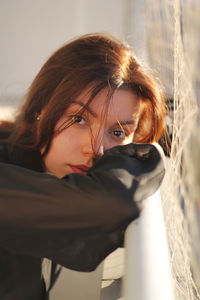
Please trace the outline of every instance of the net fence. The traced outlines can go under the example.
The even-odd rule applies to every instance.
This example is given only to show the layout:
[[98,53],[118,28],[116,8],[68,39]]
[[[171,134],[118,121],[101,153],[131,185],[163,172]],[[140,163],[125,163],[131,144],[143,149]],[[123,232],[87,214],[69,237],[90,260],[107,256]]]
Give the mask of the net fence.
[[169,106],[169,111],[166,120],[172,139],[171,154],[166,163],[166,175],[162,190],[162,198],[164,210],[164,214],[169,246],[171,263],[173,275],[176,299],[187,300],[200,299],[200,184],[200,135],[199,116],[200,94],[200,4],[199,0],[154,0],[150,1],[146,0],[145,4],[146,28],[146,41],[149,65],[155,69],[165,88]]

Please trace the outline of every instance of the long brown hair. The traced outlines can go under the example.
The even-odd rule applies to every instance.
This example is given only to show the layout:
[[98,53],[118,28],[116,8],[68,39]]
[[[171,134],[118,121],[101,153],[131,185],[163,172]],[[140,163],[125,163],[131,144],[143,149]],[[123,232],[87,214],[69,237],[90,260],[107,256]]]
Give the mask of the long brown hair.
[[[48,151],[54,132],[55,125],[74,99],[78,97],[82,91],[92,83],[93,88],[88,103],[105,87],[109,87],[111,94],[117,89],[127,88],[133,91],[137,95],[141,105],[139,121],[135,134],[134,141],[142,143],[158,141],[162,133],[164,126],[165,103],[162,90],[160,85],[150,72],[146,70],[139,62],[128,45],[115,37],[107,34],[100,34],[98,33],[85,35],[73,40],[59,49],[48,59],[39,72],[32,83],[26,96],[26,100],[19,113],[14,123],[9,125],[12,132],[9,137],[10,142],[14,145],[18,145],[36,150],[46,147],[45,153]],[[37,116],[43,111],[43,116],[39,122],[37,122]]]

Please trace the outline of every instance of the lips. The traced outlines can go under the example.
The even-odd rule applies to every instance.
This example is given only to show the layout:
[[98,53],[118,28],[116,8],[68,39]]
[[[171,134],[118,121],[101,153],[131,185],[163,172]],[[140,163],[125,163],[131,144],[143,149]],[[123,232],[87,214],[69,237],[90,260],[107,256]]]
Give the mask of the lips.
[[70,165],[71,168],[74,174],[75,173],[86,174],[89,169],[89,167],[85,165]]

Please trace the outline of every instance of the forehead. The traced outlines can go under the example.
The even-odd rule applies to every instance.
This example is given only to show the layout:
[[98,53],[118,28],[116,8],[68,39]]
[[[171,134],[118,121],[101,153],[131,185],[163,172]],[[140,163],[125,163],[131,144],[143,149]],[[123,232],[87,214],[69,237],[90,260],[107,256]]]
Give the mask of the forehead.
[[[125,89],[120,89],[115,91],[111,97],[109,95],[109,88],[104,88],[97,94],[89,105],[90,110],[95,113],[95,115],[99,116],[106,111],[108,118],[115,118],[120,120],[126,118],[131,118],[134,114],[138,112],[139,106],[139,102],[138,98],[131,90]],[[90,92],[89,89],[85,89],[74,102],[71,107],[80,105],[80,103],[86,105],[90,96]]]

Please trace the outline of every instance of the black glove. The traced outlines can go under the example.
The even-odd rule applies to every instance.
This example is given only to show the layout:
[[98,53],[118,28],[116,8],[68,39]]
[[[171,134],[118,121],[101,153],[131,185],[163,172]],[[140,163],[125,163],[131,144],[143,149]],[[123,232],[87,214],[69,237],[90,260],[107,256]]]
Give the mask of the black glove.
[[[117,183],[119,186],[119,180],[127,189],[127,193],[132,194],[134,201],[138,202],[150,196],[157,190],[160,185],[165,173],[163,161],[159,152],[155,146],[151,144],[147,144],[131,143],[131,144],[119,146],[113,148],[106,151],[102,158],[97,161],[92,168],[88,171],[88,175],[91,174],[94,176],[94,174],[103,173],[105,174],[105,178],[109,176],[117,177],[118,181]],[[105,182],[106,185],[106,179]]]

